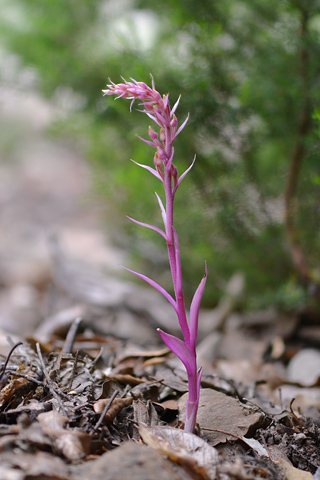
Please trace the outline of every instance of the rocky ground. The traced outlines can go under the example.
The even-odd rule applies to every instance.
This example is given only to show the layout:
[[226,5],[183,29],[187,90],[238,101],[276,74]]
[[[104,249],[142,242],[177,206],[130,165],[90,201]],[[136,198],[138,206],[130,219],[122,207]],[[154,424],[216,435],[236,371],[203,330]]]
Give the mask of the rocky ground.
[[[100,212],[91,189],[90,171],[76,148],[52,138],[45,132],[55,113],[50,106],[36,95],[25,96],[7,88],[0,91],[1,112],[0,205],[0,351],[3,366],[0,376],[0,479],[7,480],[54,479],[194,479],[299,479],[320,478],[320,387],[320,336],[319,317],[309,310],[284,314],[274,311],[245,315],[234,312],[234,305],[243,288],[243,279],[239,275],[230,280],[225,296],[215,310],[201,311],[198,356],[204,370],[196,436],[183,432],[187,386],[185,373],[180,364],[159,340],[155,327],[177,334],[176,321],[169,305],[154,291],[123,278],[117,266],[129,261],[128,255],[109,244]],[[12,354],[6,366],[5,361],[10,349],[20,342]]]

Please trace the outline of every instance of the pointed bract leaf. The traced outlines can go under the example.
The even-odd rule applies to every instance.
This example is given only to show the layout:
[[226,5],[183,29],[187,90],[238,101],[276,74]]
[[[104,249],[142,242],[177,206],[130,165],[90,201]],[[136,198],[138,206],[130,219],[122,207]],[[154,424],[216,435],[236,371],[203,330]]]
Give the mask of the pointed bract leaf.
[[157,193],[155,191],[155,194],[157,198],[161,211],[163,222],[166,229],[166,212],[163,204],[161,199]]
[[141,164],[131,159],[131,161],[142,168],[143,168],[147,170],[151,173],[162,182],[164,182],[163,181],[158,171],[151,167],[143,164]]
[[164,232],[159,228],[150,224],[145,223],[141,222],[138,221],[128,216],[127,217],[128,219],[137,224],[143,227],[145,227],[155,231],[161,235],[162,235],[165,240],[167,239],[165,232]]
[[189,374],[192,370],[192,365],[194,362],[194,355],[192,351],[185,342],[178,338],[165,332],[158,328],[157,330],[161,337],[163,341],[182,362],[184,364],[187,371]]
[[195,155],[192,163],[180,177],[179,177],[177,186],[175,190],[176,190],[182,181],[188,173],[192,168],[195,162],[196,158],[196,157]]
[[155,148],[157,148],[157,145],[151,141],[148,140],[143,138],[138,135],[136,135],[137,137],[145,143]]
[[148,117],[154,121],[157,125],[161,127],[161,125],[155,116],[147,111],[148,110],[138,110],[141,112],[146,113]]
[[201,299],[203,294],[204,289],[207,277],[207,264],[205,267],[205,274],[200,283],[193,297],[190,308],[189,324],[190,334],[190,347],[195,348],[197,338],[198,326],[198,319]]
[[171,112],[170,116],[172,117],[176,110],[179,104],[181,97],[181,95],[179,95],[179,97],[177,101],[175,103],[172,109],[171,108]]
[[148,277],[125,267],[121,266],[121,267],[130,272],[134,274],[145,281],[146,282],[153,287],[166,298],[167,301],[172,305],[176,312],[177,312],[177,306],[175,301],[171,295],[162,287],[159,284]]
[[189,113],[187,116],[187,117],[180,127],[178,129],[174,137],[175,139],[183,129],[188,121],[189,117]]

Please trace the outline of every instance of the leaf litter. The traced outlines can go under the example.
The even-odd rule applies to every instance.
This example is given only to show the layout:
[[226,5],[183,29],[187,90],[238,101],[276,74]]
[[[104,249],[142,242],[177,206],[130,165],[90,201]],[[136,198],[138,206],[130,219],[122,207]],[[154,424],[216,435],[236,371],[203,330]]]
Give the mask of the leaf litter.
[[[45,345],[32,338],[16,347],[6,365],[4,359],[2,386],[0,393],[0,461],[5,467],[2,479],[8,477],[10,469],[21,473],[20,478],[89,478],[99,478],[96,469],[111,473],[110,462],[114,462],[122,479],[127,477],[129,457],[136,480],[143,474],[150,478],[160,478],[163,471],[175,478],[224,479],[295,478],[310,479],[319,466],[319,426],[317,421],[296,411],[293,403],[286,408],[278,404],[273,404],[272,387],[258,375],[256,382],[237,382],[237,378],[222,378],[213,372],[219,365],[218,359],[203,377],[196,436],[182,431],[185,414],[185,393],[186,385],[183,371],[172,362],[172,357],[167,349],[145,349],[140,345],[95,333],[76,318],[63,338],[55,335]],[[154,455],[153,467],[149,462],[151,449],[162,455]],[[121,457],[121,451],[128,456],[126,463]],[[141,461],[140,466],[134,465],[138,457]],[[231,360],[229,367],[231,373],[233,364]],[[37,467],[31,461],[32,456]]]

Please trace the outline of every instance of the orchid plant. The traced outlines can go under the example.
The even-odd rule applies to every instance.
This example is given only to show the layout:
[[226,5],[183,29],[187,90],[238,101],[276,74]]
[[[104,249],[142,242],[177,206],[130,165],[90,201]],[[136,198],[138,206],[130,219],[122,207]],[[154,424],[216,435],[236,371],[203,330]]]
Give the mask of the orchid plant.
[[152,88],[141,82],[133,81],[116,84],[112,83],[107,85],[108,89],[103,91],[104,95],[115,95],[119,98],[131,99],[130,112],[135,99],[140,100],[141,112],[145,113],[160,129],[158,134],[149,126],[149,140],[138,137],[143,141],[156,149],[153,161],[154,167],[133,162],[147,170],[163,183],[165,198],[165,205],[157,193],[155,194],[161,211],[164,229],[129,218],[136,223],[159,233],[166,241],[174,291],[174,296],[170,295],[166,290],[153,280],[143,274],[127,269],[145,281],[159,291],[173,307],[177,315],[184,339],[180,339],[159,329],[157,330],[164,342],[183,363],[187,371],[189,392],[186,409],[185,431],[194,432],[199,401],[200,385],[202,369],[197,369],[196,352],[196,346],[198,327],[198,320],[200,304],[207,277],[207,266],[205,266],[205,273],[191,301],[188,323],[184,299],[178,236],[174,226],[174,200],[176,192],[182,181],[194,164],[195,159],[186,171],[180,177],[173,162],[174,152],[173,144],[175,139],[184,128],[189,117],[178,127],[178,120],[175,114],[179,103],[180,97],[171,109],[169,102],[169,94],[161,96],[156,90],[152,77]]

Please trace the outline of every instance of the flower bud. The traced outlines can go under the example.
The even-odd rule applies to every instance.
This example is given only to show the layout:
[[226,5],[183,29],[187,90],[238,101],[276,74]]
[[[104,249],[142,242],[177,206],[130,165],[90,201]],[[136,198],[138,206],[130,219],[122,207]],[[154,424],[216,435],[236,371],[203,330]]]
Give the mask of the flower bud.
[[162,143],[164,143],[166,139],[166,136],[164,131],[162,127],[160,130],[160,139]]
[[158,149],[155,153],[154,158],[154,163],[156,167],[161,166],[162,162],[160,158],[159,159]]
[[178,183],[178,173],[177,169],[175,165],[171,163],[171,173],[173,180],[173,186],[176,187],[177,187]]
[[157,140],[158,136],[158,134],[150,127],[152,126],[149,126],[149,130],[148,131],[149,137],[153,140]]
[[174,130],[177,126],[178,122],[178,120],[175,114],[174,113],[172,119],[170,123],[172,128],[174,128]]

